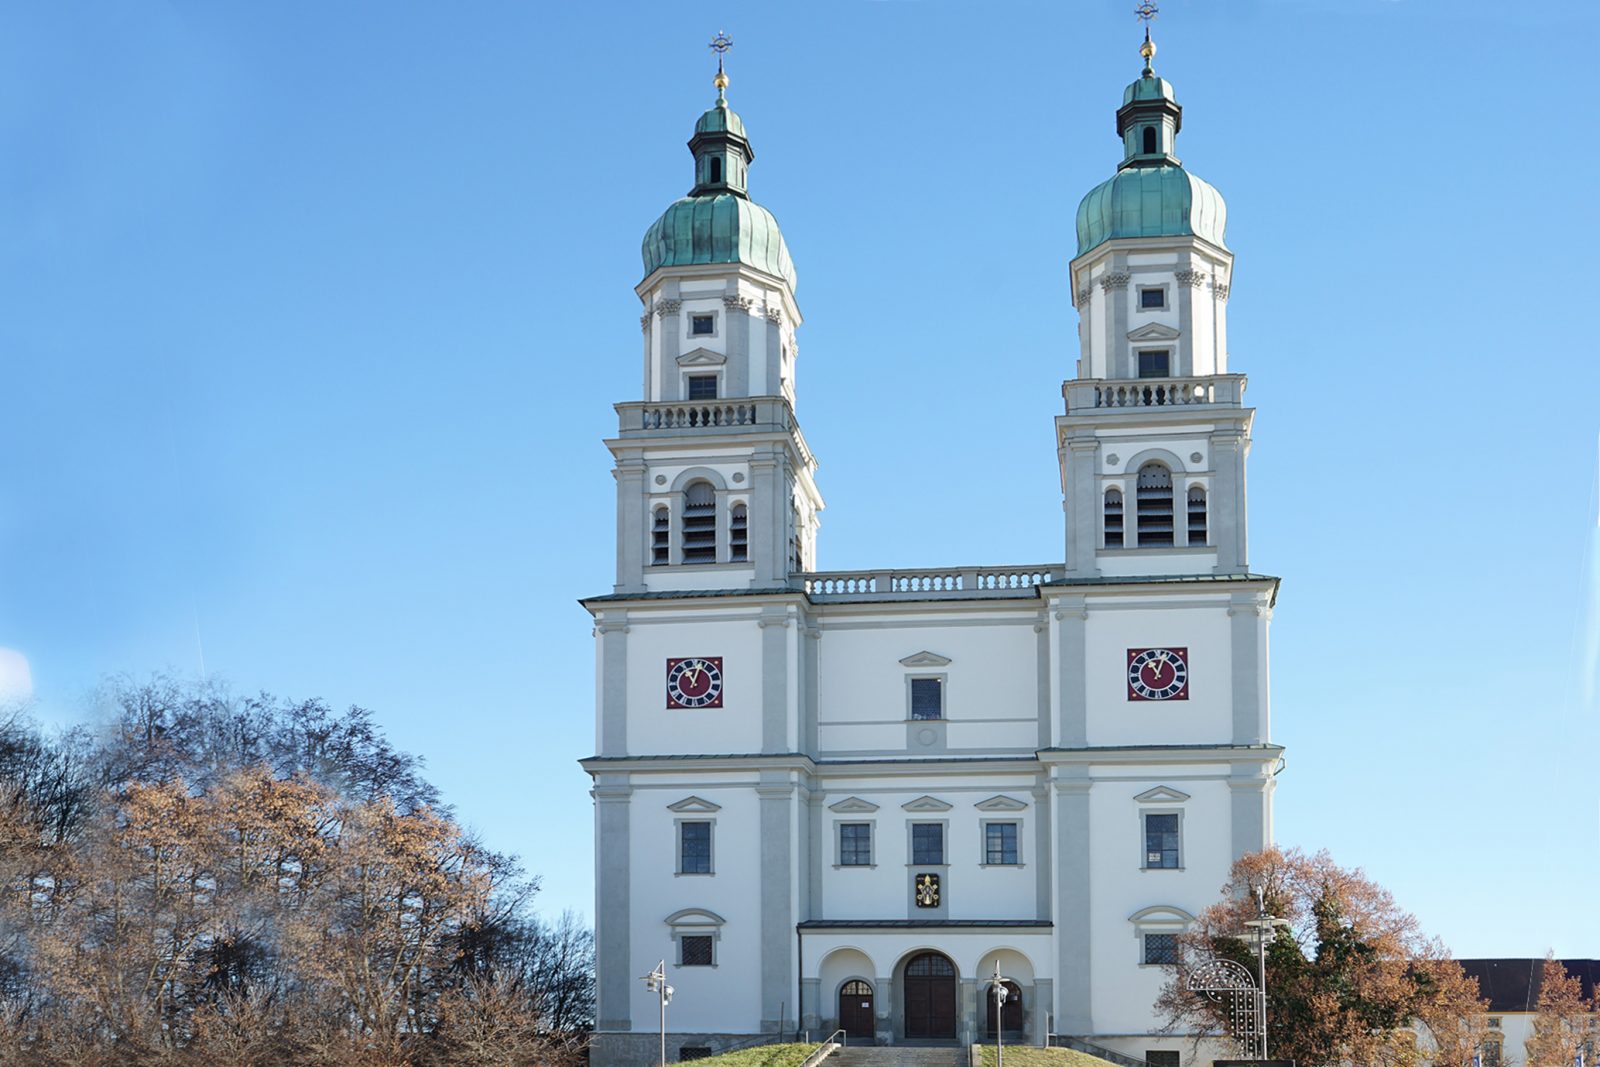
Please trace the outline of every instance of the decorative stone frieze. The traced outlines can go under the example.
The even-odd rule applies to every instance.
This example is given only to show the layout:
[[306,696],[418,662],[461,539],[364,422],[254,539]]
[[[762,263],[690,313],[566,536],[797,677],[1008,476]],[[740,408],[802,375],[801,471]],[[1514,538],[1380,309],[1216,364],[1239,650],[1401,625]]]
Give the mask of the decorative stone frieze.
[[1208,276],[1200,271],[1188,269],[1177,271],[1174,276],[1179,284],[1195,288],[1201,288],[1205,283]]
[[640,325],[641,331],[647,330],[650,317],[650,313],[647,311],[640,316]]
[[1092,284],[1082,288],[1077,291],[1077,300],[1080,305],[1088,301],[1092,294]]
[[1099,282],[1102,290],[1109,293],[1113,289],[1125,287],[1131,279],[1131,273],[1126,271],[1113,271],[1100,275]]
[[764,313],[767,320],[774,325],[781,325],[783,321],[783,312],[781,307],[769,304],[764,307]]
[[680,312],[682,305],[682,301],[678,299],[663,299],[657,302],[656,309],[656,313],[659,318],[665,318],[671,315],[675,315]]
[[1217,298],[1226,301],[1228,298],[1230,286],[1226,284],[1213,283],[1212,288]]
[[737,294],[727,294],[722,298],[725,306],[730,311],[737,310],[750,311],[754,306],[755,302],[753,298]]

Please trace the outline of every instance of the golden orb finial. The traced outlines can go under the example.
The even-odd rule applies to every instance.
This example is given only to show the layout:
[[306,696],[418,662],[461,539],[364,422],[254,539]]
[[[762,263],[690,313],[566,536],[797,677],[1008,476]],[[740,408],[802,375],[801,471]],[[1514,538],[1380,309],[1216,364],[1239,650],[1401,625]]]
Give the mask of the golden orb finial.
[[717,54],[718,62],[718,70],[713,80],[714,85],[718,91],[718,100],[723,101],[723,93],[729,83],[729,79],[725,73],[723,59],[724,55],[733,45],[733,40],[723,32],[719,30],[708,46]]
[[1153,75],[1152,61],[1157,49],[1151,38],[1149,26],[1151,20],[1158,15],[1158,6],[1150,0],[1145,0],[1135,10],[1136,14],[1145,25],[1144,40],[1140,48],[1140,53],[1145,62],[1142,73],[1145,77]]

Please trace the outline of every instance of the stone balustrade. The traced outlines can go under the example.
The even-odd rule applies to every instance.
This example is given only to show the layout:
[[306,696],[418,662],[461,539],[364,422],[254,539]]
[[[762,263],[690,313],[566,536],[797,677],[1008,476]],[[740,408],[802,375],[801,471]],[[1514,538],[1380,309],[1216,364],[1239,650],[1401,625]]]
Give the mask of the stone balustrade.
[[1065,571],[1061,564],[1003,567],[939,568],[904,570],[814,572],[801,575],[806,593],[814,598],[931,598],[1030,596],[1034,587],[1059,579]]
[[1125,379],[1070,379],[1063,388],[1068,414],[1090,410],[1209,406],[1242,406],[1246,380],[1244,375],[1216,375],[1199,377]]

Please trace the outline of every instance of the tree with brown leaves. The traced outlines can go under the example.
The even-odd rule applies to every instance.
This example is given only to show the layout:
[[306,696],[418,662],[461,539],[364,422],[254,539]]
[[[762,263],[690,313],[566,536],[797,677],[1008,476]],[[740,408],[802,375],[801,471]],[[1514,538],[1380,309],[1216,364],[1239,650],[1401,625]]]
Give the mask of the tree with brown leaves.
[[[1579,977],[1571,975],[1551,951],[1542,963],[1540,989],[1532,1025],[1532,1033],[1524,1048],[1528,1067],[1571,1067],[1581,1049],[1588,1049],[1600,1036],[1600,1026],[1596,1025],[1596,1004],[1584,995]],[[1590,1054],[1585,1062],[1593,1062]]]

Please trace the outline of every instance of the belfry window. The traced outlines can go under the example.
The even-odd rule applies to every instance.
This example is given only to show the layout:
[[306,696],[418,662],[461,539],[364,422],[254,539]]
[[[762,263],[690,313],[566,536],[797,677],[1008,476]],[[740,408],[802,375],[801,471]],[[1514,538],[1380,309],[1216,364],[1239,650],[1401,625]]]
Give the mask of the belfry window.
[[1143,130],[1143,143],[1142,150],[1144,154],[1156,154],[1158,151],[1157,130],[1153,127],[1145,127]]
[[1108,488],[1105,493],[1104,516],[1104,548],[1120,548],[1124,545],[1123,506],[1123,496],[1121,490],[1116,488]]
[[714,184],[722,182],[722,159],[713,157],[710,161],[710,182]]
[[698,336],[709,336],[715,334],[715,319],[713,314],[692,314],[690,318],[690,334]]
[[715,491],[709,482],[700,481],[690,484],[685,493],[683,517],[682,558],[683,563],[714,563],[716,559],[716,514]]
[[1163,349],[1141,351],[1137,353],[1138,363],[1138,378],[1163,378],[1170,377],[1170,350]]
[[692,401],[699,400],[712,400],[718,398],[718,377],[714,374],[708,375],[691,375],[687,377],[687,385],[688,399]]
[[1137,543],[1139,547],[1156,546],[1170,546],[1174,544],[1174,509],[1172,476],[1168,468],[1156,461],[1141,466],[1137,476],[1136,504],[1137,512]]
[[745,504],[736,504],[730,512],[729,539],[730,561],[746,561],[748,557],[748,512]]
[[667,506],[661,506],[654,509],[652,532],[652,565],[667,565],[670,561],[670,514]]
[[1188,545],[1204,545],[1208,543],[1207,534],[1207,513],[1206,490],[1200,486],[1190,487],[1187,495]]

